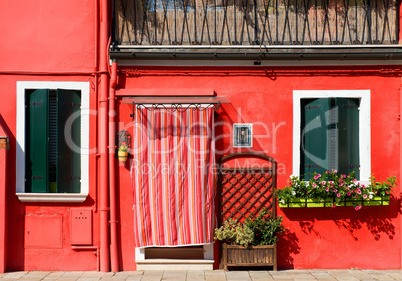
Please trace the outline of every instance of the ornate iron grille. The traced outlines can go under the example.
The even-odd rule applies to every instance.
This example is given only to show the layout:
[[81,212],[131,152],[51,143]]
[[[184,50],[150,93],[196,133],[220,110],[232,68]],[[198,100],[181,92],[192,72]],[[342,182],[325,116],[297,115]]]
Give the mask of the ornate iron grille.
[[392,0],[115,0],[114,25],[114,42],[125,45],[280,45],[312,45],[393,44],[398,44],[398,0]]
[[[274,192],[276,185],[276,165],[273,159],[263,154],[251,153],[235,153],[222,158],[219,162],[219,185],[221,221],[231,218],[242,221],[250,216],[256,216],[264,207],[270,209],[276,216],[276,208]],[[265,160],[269,163],[269,167],[266,165],[252,165],[252,167],[226,167],[225,162],[236,157],[257,157]]]

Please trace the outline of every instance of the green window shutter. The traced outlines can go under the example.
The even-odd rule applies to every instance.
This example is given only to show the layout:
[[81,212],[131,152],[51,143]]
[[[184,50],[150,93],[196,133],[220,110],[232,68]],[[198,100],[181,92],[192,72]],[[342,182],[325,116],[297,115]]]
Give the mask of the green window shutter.
[[327,170],[336,170],[341,174],[350,174],[353,170],[357,179],[360,177],[359,148],[359,99],[353,98],[320,98],[318,99],[302,99],[301,104],[301,158],[300,175],[306,179],[310,179],[314,172],[323,174]]
[[48,114],[49,90],[45,89],[39,89],[32,91],[28,91],[26,99],[28,103],[26,109],[26,134],[27,138],[26,143],[26,192],[49,192],[48,178],[49,174],[48,155],[48,131],[49,121]]
[[331,99],[327,98],[321,98],[317,99],[301,99],[301,143],[300,152],[301,158],[300,173],[301,177],[307,179],[311,178],[314,172],[323,173],[329,169],[329,161],[328,154],[330,149],[329,144],[329,132],[327,122],[328,124],[328,111],[330,113]]
[[[80,192],[81,172],[81,161],[80,151],[76,151],[81,147],[81,128],[80,113],[74,120],[72,124],[68,122],[70,117],[80,112],[81,100],[80,91],[57,89],[57,95],[58,99],[57,103],[58,119],[58,124],[57,133],[58,137],[57,144],[58,148],[57,163],[57,192],[78,193]],[[70,132],[71,130],[71,135],[65,135],[66,125]]]
[[360,177],[359,146],[359,110],[360,100],[355,98],[337,98],[336,101],[339,114],[338,131],[339,129],[339,152],[338,150],[339,159],[338,164],[340,173],[345,174],[349,174],[353,171],[355,172],[355,176],[358,180]]

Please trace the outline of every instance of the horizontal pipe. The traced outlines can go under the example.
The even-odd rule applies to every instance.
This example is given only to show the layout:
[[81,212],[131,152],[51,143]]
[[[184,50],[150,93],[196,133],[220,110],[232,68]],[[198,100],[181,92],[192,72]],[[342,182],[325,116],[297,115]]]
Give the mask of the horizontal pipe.
[[70,72],[60,71],[61,72],[53,71],[37,71],[39,72],[33,71],[17,71],[9,70],[11,71],[4,70],[0,71],[0,75],[49,75],[53,76],[54,75],[58,75],[62,76],[67,75],[75,76],[80,75],[89,75],[93,76],[99,74],[104,74],[100,71],[81,71],[83,72],[77,71]]
[[[401,75],[401,71],[400,67],[375,69],[336,69],[338,70],[330,69],[289,69],[284,68],[280,69],[256,67],[254,69],[232,70],[215,70],[211,69],[205,70],[183,70],[183,71],[171,69],[172,70],[162,70],[126,69],[122,70],[122,74],[126,72],[129,76],[132,70],[136,76],[175,76],[179,75],[192,76],[201,76],[220,75],[224,76],[243,75],[261,75],[265,76],[286,75],[353,75],[358,76],[359,74],[384,75]],[[121,95],[123,96],[127,96],[127,90],[124,90]],[[118,90],[116,95],[120,95]]]
[[125,59],[148,60],[173,60],[191,60],[195,59],[216,60],[251,60],[258,61],[269,60],[273,61],[284,60],[292,60],[296,61],[307,60],[340,60],[344,61],[351,60],[362,60],[367,61],[372,60],[391,61],[402,60],[402,50],[397,52],[391,52],[387,51],[381,52],[374,52],[370,51],[357,53],[331,53],[327,52],[317,53],[304,53],[268,52],[243,52],[231,53],[217,52],[213,53],[205,52],[160,52],[153,51],[151,52],[132,51],[134,52],[111,52],[110,55],[112,59]]
[[100,248],[97,246],[72,246],[72,249],[75,250],[97,250]]
[[121,49],[242,49],[246,48],[251,49],[322,49],[320,48],[329,49],[344,49],[367,48],[402,48],[402,46],[397,44],[381,45],[368,44],[366,45],[118,45],[114,48]]

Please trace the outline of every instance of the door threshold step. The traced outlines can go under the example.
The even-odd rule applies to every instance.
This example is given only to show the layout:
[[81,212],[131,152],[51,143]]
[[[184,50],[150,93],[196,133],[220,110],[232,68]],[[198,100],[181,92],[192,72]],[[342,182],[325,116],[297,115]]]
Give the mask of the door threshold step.
[[136,261],[137,265],[137,270],[213,270],[213,266],[214,260],[205,260],[175,259],[148,259]]

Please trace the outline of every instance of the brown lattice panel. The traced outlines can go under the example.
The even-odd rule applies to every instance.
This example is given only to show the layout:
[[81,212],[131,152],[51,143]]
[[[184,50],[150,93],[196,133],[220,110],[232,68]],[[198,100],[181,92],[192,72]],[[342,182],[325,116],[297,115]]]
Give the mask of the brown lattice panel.
[[[274,190],[275,192],[276,180],[275,174],[276,168],[275,161],[271,158],[263,154],[247,153],[235,153],[222,158],[219,163],[219,185],[221,222],[231,218],[242,221],[250,216],[255,216],[265,207],[269,209],[276,215]],[[252,165],[252,167],[226,167],[225,162],[237,157],[257,157],[268,162],[269,165]]]

